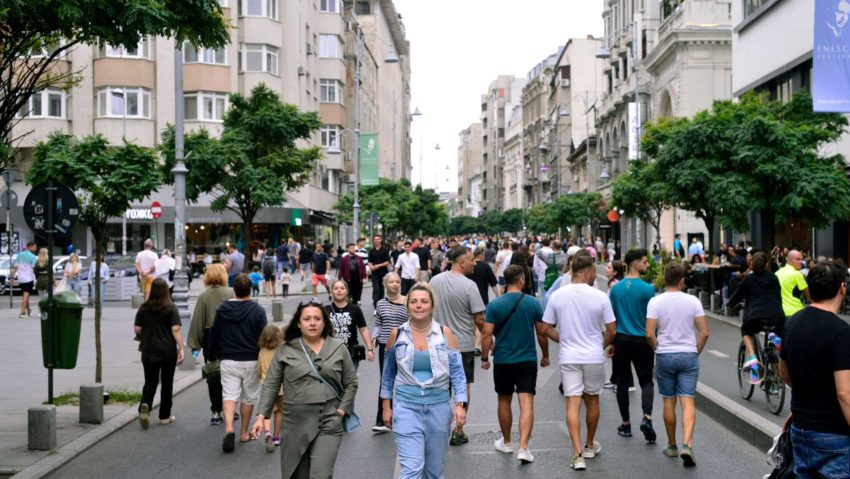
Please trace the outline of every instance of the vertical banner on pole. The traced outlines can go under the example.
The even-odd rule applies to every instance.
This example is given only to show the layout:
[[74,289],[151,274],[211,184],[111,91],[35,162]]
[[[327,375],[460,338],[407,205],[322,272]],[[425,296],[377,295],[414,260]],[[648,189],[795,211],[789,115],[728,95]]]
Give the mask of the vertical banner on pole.
[[638,155],[639,143],[639,138],[637,138],[639,129],[639,123],[637,107],[635,102],[628,103],[628,156],[629,160],[635,160],[639,159]]
[[360,181],[361,185],[377,185],[379,176],[379,165],[377,135],[376,133],[360,133]]
[[813,110],[817,112],[850,112],[850,24],[850,0],[815,0],[813,67],[812,90]]

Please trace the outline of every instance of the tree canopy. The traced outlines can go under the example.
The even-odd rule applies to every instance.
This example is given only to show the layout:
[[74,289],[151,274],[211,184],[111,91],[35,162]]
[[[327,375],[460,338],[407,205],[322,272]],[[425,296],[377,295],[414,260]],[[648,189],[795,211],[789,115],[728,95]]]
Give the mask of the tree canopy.
[[660,224],[663,211],[671,206],[670,195],[667,187],[668,183],[657,162],[647,163],[640,161],[632,161],[626,171],[614,180],[612,188],[612,205],[624,211],[626,215],[637,217],[649,223],[656,230],[656,240],[660,242]]
[[105,239],[107,222],[110,218],[119,217],[134,203],[141,202],[160,186],[162,177],[158,169],[158,158],[154,152],[125,142],[122,147],[110,147],[106,139],[100,135],[88,136],[79,141],[70,135],[58,132],[50,135],[46,142],[39,143],[35,149],[33,164],[26,176],[26,182],[30,185],[38,185],[50,179],[63,184],[75,191],[80,205],[79,219],[81,223],[89,228],[95,241],[96,271],[93,291],[95,295],[95,335],[96,357],[95,382],[102,382],[102,360],[100,330],[101,311],[100,290],[100,267],[103,260],[103,243]]
[[[287,192],[298,189],[307,183],[321,153],[319,147],[297,148],[296,141],[309,139],[321,124],[317,112],[300,112],[296,106],[282,103],[278,94],[262,83],[253,88],[248,98],[238,94],[230,94],[230,107],[224,115],[223,131],[220,138],[213,138],[205,131],[190,133],[184,136],[184,148],[192,153],[187,162],[188,173],[187,180],[187,201],[196,202],[200,193],[211,193],[214,198],[210,206],[213,211],[231,210],[243,220],[244,246],[247,252],[252,240],[253,220],[262,208],[284,206]],[[164,159],[162,169],[168,173],[175,164],[174,141],[174,128],[164,130],[160,150]]]
[[66,68],[57,68],[56,62],[78,45],[106,43],[116,46],[136,46],[143,37],[173,37],[179,42],[188,41],[198,46],[209,47],[221,47],[229,42],[229,31],[218,0],[183,0],[178,2],[77,0],[73,2],[50,0],[5,0],[0,7],[0,61],[3,67],[3,80],[0,85],[0,166],[5,166],[9,160],[9,153],[17,140],[30,132],[25,132],[17,138],[12,138],[12,129],[21,119],[15,115],[22,111],[26,112],[28,99],[34,93],[48,87],[70,89],[79,79],[80,70],[72,71]]
[[[442,234],[448,226],[448,216],[445,206],[439,202],[439,195],[430,189],[423,189],[418,185],[414,189],[408,180],[404,179],[397,181],[381,178],[378,185],[366,185],[360,187],[360,196],[361,216],[373,211],[380,216],[380,222],[388,235],[403,232],[412,235],[422,234],[427,235]],[[353,217],[353,192],[342,196],[334,206],[341,221],[351,221]]]
[[831,113],[813,113],[809,93],[801,90],[788,102],[769,101],[764,94],[748,93],[736,101],[716,101],[711,110],[700,112],[691,119],[664,120],[649,126],[641,147],[657,164],[667,188],[671,204],[694,212],[712,232],[717,221],[724,226],[740,230],[749,229],[748,211],[760,212],[765,233],[761,241],[774,242],[776,222],[788,221],[792,216],[806,218],[817,228],[850,215],[850,182],[846,176],[844,158],[839,154],[827,153],[826,145],[837,140],[844,132],[848,123],[843,115]]

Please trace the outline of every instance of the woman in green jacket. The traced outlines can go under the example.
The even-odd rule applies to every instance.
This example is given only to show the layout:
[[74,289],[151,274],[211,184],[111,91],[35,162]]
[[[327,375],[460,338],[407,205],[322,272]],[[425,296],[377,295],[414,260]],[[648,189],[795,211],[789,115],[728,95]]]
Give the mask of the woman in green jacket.
[[[193,352],[203,349],[205,362],[207,362],[208,340],[210,329],[215,318],[217,308],[224,302],[235,297],[233,289],[227,286],[227,272],[222,264],[211,264],[206,269],[204,276],[204,283],[206,288],[199,296],[191,320],[189,333],[187,337],[187,344]],[[207,378],[208,389],[211,405],[211,425],[218,425],[223,422],[222,413],[222,392],[221,377],[217,375]]]
[[[284,343],[277,350],[268,370],[258,409],[259,413],[253,428],[254,436],[262,432],[264,419],[270,415],[282,383],[284,391],[283,412],[282,479],[300,478],[332,479],[335,462],[342,439],[344,415],[352,412],[358,383],[356,371],[345,343],[332,337],[333,325],[321,303],[307,300],[299,304],[285,333]],[[323,382],[316,376],[316,372],[321,375]]]

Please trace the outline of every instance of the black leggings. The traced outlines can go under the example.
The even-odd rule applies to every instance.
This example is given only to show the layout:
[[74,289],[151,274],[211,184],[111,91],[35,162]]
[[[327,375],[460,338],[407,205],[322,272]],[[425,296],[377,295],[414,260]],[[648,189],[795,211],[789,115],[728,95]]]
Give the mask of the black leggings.
[[652,416],[654,392],[653,375],[654,353],[645,338],[633,337],[623,338],[621,334],[614,340],[614,369],[618,380],[616,396],[623,423],[629,422],[629,388],[632,382],[631,368],[633,363],[638,379],[638,383],[641,388],[641,403],[643,414]]
[[177,359],[176,356],[160,361],[143,361],[145,383],[142,392],[142,398],[141,403],[152,407],[153,401],[159,381],[162,385],[161,390],[161,401],[159,411],[159,419],[166,419],[171,416],[172,402],[173,380],[175,372]]

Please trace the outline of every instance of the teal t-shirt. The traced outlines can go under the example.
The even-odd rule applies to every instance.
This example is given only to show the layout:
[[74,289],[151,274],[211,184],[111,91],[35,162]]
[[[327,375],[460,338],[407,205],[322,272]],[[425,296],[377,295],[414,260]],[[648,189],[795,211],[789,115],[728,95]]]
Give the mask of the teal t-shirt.
[[610,298],[616,319],[616,333],[633,336],[646,337],[646,328],[647,306],[649,302],[656,294],[653,286],[639,278],[626,278],[621,280],[611,289]]
[[[511,292],[503,295],[489,303],[486,311],[485,322],[496,325],[495,333],[496,341],[493,360],[494,364],[508,364],[524,362],[537,362],[535,323],[542,321],[543,311],[539,301],[532,297],[519,292]],[[506,318],[521,294],[520,302],[511,318]]]

